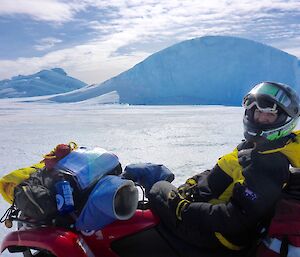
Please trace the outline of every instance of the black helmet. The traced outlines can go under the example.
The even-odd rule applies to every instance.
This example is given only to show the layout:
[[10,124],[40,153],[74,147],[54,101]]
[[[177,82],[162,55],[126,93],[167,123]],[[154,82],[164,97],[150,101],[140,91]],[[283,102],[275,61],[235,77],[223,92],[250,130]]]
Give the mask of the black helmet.
[[[243,120],[244,128],[244,136],[249,141],[257,141],[264,139],[271,141],[281,138],[290,134],[297,124],[298,118],[300,114],[299,98],[296,92],[290,87],[281,83],[269,82],[263,82],[257,85],[243,98],[243,107],[245,108],[245,112]],[[254,121],[254,112],[256,108],[263,112],[271,112],[278,114],[276,121],[271,124],[261,124]]]

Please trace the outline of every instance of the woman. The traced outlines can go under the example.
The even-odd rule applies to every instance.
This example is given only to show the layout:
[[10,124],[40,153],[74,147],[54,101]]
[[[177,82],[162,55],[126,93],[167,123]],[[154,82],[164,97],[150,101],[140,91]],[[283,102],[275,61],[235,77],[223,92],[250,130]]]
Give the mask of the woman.
[[247,248],[256,236],[265,220],[270,216],[289,178],[289,165],[300,168],[300,136],[300,132],[292,132],[297,123],[300,112],[298,96],[290,87],[279,83],[269,82],[264,82],[257,85],[244,97],[243,104],[245,111],[243,120],[245,140],[234,149],[234,151],[220,158],[214,168],[198,174],[187,180],[185,184],[176,189],[170,182],[162,181],[155,183],[148,194],[152,209],[155,213],[159,215],[162,221],[177,237],[193,245],[210,249],[219,247],[237,251]]

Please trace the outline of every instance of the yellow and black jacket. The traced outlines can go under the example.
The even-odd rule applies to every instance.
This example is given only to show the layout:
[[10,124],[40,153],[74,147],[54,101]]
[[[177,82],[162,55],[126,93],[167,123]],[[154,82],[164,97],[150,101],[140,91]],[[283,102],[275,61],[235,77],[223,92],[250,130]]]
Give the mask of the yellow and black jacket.
[[[289,166],[300,168],[300,131],[297,131],[287,137],[265,144],[258,145],[245,141],[238,145],[234,151],[220,158],[213,169],[197,175],[192,178],[198,181],[194,195],[194,201],[182,212],[182,222],[187,228],[192,230],[191,235],[199,233],[209,233],[214,235],[222,245],[232,250],[241,250],[246,244],[250,242],[257,230],[259,223],[269,216],[275,205],[280,198],[282,190],[288,182],[289,176]],[[197,244],[197,236],[191,236],[192,243]]]

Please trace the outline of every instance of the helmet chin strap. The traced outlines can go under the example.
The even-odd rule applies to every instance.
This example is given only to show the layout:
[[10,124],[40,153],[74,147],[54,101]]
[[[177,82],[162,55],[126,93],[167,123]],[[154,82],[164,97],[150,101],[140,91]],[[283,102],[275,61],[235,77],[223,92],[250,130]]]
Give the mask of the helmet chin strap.
[[267,138],[261,136],[257,133],[252,132],[248,131],[246,133],[250,136],[246,137],[247,142],[248,141],[256,144],[265,143],[268,141]]
[[247,131],[248,134],[252,136],[257,136],[258,133],[253,132],[249,131]]

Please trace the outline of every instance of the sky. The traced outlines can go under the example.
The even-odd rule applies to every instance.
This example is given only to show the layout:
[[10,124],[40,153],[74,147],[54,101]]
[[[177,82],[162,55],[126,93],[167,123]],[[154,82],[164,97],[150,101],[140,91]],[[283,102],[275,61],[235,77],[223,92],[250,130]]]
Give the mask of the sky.
[[154,53],[184,40],[210,35],[221,35],[241,37],[254,40],[280,49],[300,58],[300,0],[292,0],[187,0],[94,0],[0,0],[0,80],[7,79],[20,74],[27,75],[37,72],[42,69],[61,67],[71,76],[90,84],[104,81],[132,67],[150,55]]

